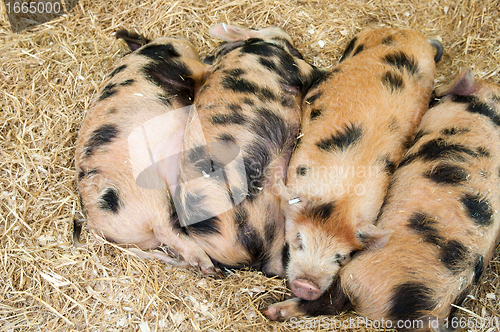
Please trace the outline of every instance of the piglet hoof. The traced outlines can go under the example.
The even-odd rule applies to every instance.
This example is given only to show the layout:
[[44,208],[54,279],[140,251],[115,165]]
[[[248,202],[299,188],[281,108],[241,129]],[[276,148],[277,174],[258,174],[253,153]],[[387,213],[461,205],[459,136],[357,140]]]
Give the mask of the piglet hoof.
[[193,246],[186,248],[189,249],[182,252],[181,253],[182,258],[191,266],[199,269],[203,274],[215,277],[215,278],[219,278],[221,274],[219,269],[215,267],[210,258],[205,252],[196,246]]
[[269,319],[273,321],[283,321],[287,319],[287,315],[285,309],[281,307],[281,304],[285,302],[280,302],[282,303],[276,303],[263,310],[262,311],[263,314]]
[[296,279],[291,282],[291,289],[294,295],[300,298],[310,301],[318,299],[322,293],[318,287],[313,283],[309,281],[302,279]]
[[264,309],[260,311],[269,319],[275,321],[284,321],[292,317],[299,316],[303,314],[298,311],[298,306],[299,298],[293,298],[283,302],[275,303]]
[[211,259],[202,250],[195,255],[192,255],[189,261],[191,266],[196,267],[204,274],[212,277],[216,279],[220,279],[224,277],[224,276],[220,269],[214,265]]
[[221,279],[225,277],[225,276],[221,271],[221,270],[212,265],[212,266],[203,267],[202,265],[199,265],[201,272],[215,279]]

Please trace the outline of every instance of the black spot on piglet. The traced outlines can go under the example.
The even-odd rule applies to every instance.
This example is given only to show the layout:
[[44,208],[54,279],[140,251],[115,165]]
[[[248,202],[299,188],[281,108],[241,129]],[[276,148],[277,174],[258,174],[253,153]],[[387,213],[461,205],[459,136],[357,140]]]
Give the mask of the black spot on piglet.
[[424,284],[419,282],[408,282],[397,286],[393,291],[392,300],[392,305],[389,311],[389,317],[396,320],[419,319],[424,313],[432,310],[436,305],[434,292]]
[[290,244],[286,243],[285,244],[282,251],[282,264],[285,270],[286,270],[290,261],[290,258],[289,245]]
[[220,233],[218,224],[220,221],[218,217],[210,217],[210,218],[194,223],[190,224],[186,227],[186,231],[190,234],[204,235],[216,233]]
[[253,100],[247,97],[245,97],[241,99],[241,102],[248,105],[252,106],[256,103]]
[[184,105],[190,104],[194,97],[194,89],[195,81],[189,76],[193,76],[191,70],[182,62],[174,58],[169,58],[168,56],[162,57],[159,55],[159,61],[151,61],[142,67],[142,72],[146,80],[157,86],[162,88],[166,96],[173,96],[180,103]]
[[85,156],[88,157],[92,155],[95,149],[96,149],[103,145],[110,143],[117,135],[119,131],[115,125],[111,124],[106,124],[93,131],[84,149]]
[[266,223],[264,228],[264,232],[266,243],[266,244],[271,245],[273,242],[275,238],[277,227],[277,226],[276,222],[272,221],[270,221]]
[[330,138],[323,139],[316,144],[321,150],[330,151],[337,149],[345,150],[351,145],[355,144],[359,140],[362,135],[362,131],[361,127],[353,124],[348,124],[350,125],[345,125],[343,131],[338,132],[333,134]]
[[489,201],[485,199],[481,199],[481,196],[477,194],[475,195],[466,194],[461,200],[469,217],[478,225],[483,226],[489,226],[493,221],[493,212],[490,205]]
[[454,95],[452,99],[453,102],[468,104],[475,103],[479,102],[479,100],[476,96],[466,95],[467,96],[461,95]]
[[458,135],[470,132],[470,129],[466,128],[461,128],[454,127],[450,128],[446,128],[441,131],[442,134],[448,136]]
[[390,156],[388,156],[383,159],[384,161],[384,171],[390,175],[392,175],[394,172],[396,168],[396,167],[395,163],[391,160]]
[[382,44],[387,45],[392,45],[394,42],[394,37],[391,35],[388,36],[383,38],[382,40]]
[[[188,155],[188,159],[194,169],[198,172],[198,176],[207,175],[216,171],[223,171],[224,165],[218,160],[212,157],[209,151],[208,146],[198,146],[189,150]],[[219,176],[213,176],[212,179],[219,179]]]
[[391,92],[395,92],[404,88],[404,83],[403,78],[401,75],[387,71],[382,77],[382,82],[387,88],[391,90]]
[[413,56],[409,56],[403,52],[399,52],[397,53],[385,55],[384,62],[398,69],[402,72],[406,70],[409,74],[414,75],[419,71],[418,65],[416,61]]
[[128,79],[119,84],[119,86],[127,86],[131,85],[136,81],[133,79]]
[[244,147],[244,162],[245,172],[247,179],[248,194],[247,199],[251,202],[259,195],[266,177],[266,170],[270,162],[270,157],[271,159],[269,148],[262,141],[255,140]]
[[240,49],[241,53],[245,53],[258,55],[260,56],[269,57],[275,55],[277,51],[279,51],[276,46],[273,45],[268,43],[264,43],[259,41],[260,42],[254,43],[248,43],[248,42]]
[[437,222],[428,215],[424,213],[417,212],[412,215],[409,220],[408,226],[416,232],[416,233],[421,235],[426,242],[431,243],[435,245],[439,245],[443,240],[442,236],[440,236],[438,231],[436,227]]
[[237,239],[240,244],[245,248],[246,252],[248,252],[254,261],[263,259],[264,251],[264,240],[251,224],[246,224],[245,226],[238,229]]
[[78,177],[78,181],[80,181],[87,177],[92,175],[100,173],[98,172],[100,171],[96,168],[94,168],[87,170],[86,170],[82,168],[82,169],[79,170]]
[[246,226],[248,222],[248,213],[245,208],[240,205],[236,205],[234,209],[234,219],[239,228],[242,228]]
[[479,281],[482,274],[484,270],[484,256],[481,255],[476,258],[474,268],[474,281],[473,279],[474,284],[477,284]]
[[151,59],[154,61],[164,61],[168,57],[179,57],[180,55],[172,44],[164,44],[156,45],[158,44],[153,44],[143,47],[137,54],[142,55]]
[[364,50],[364,45],[362,44],[358,46],[354,52],[352,56],[354,56],[358,54]]
[[445,159],[460,162],[466,161],[465,154],[476,158],[478,154],[465,146],[460,144],[454,144],[447,141],[441,138],[437,138],[429,141],[422,145],[417,153],[406,156],[400,164],[399,167],[403,167],[420,158],[425,161],[431,161]]
[[343,54],[339,60],[339,62],[343,62],[350,54],[354,48],[355,44],[357,40],[357,37],[354,37],[348,44],[345,49]]
[[204,235],[211,234],[219,234],[219,218],[215,216],[209,211],[199,208],[203,205],[203,201],[208,198],[204,195],[197,195],[189,192],[185,194],[184,203],[182,203],[180,197],[182,191],[177,190],[174,196],[174,200],[179,220],[179,225],[183,227],[186,234]]
[[108,188],[101,197],[99,204],[100,209],[108,210],[116,214],[118,211],[120,205],[119,196],[117,190],[113,188]]
[[117,74],[124,70],[127,66],[125,63],[124,65],[122,65],[116,68],[109,74],[109,78],[111,78],[115,76]]
[[234,136],[231,135],[226,133],[221,133],[217,138],[217,140],[222,142],[229,143],[235,143],[235,139]]
[[461,243],[455,240],[451,240],[441,244],[441,247],[439,257],[442,263],[453,273],[457,273],[461,271],[464,265],[464,261],[467,259],[468,253],[468,249]]
[[240,68],[236,68],[234,69],[228,70],[226,73],[231,76],[236,77],[237,77],[241,76],[245,74],[245,70],[244,70]]
[[268,70],[277,72],[278,70],[278,68],[276,64],[271,60],[266,58],[260,57],[259,59],[259,63],[268,69]]
[[102,91],[101,95],[99,96],[98,101],[101,101],[110,97],[117,93],[119,91],[116,89],[116,84],[107,84]]
[[460,184],[466,181],[469,175],[467,171],[460,167],[454,165],[446,164],[439,164],[431,170],[425,173],[425,176],[437,183],[443,184],[456,185]]
[[329,202],[323,204],[315,205],[306,209],[306,214],[315,220],[326,222],[331,215],[335,207],[333,202]]
[[474,96],[461,96],[457,95],[452,98],[454,102],[467,104],[467,111],[483,115],[489,118],[495,125],[500,126],[500,117],[497,113],[494,108],[487,104],[480,101],[478,97]]
[[326,81],[333,77],[336,73],[340,73],[342,69],[336,68],[334,68],[334,69],[326,73],[320,72],[318,71],[317,75],[311,80],[311,84],[308,90],[310,91],[314,89]]
[[228,114],[221,113],[223,114],[213,114],[210,120],[212,124],[217,125],[217,124],[224,125],[236,124],[240,125],[244,123],[246,120],[244,116],[241,113],[237,112],[233,112]]
[[227,76],[223,78],[222,82],[222,86],[226,89],[233,90],[231,91],[238,92],[254,94],[259,90],[258,86],[251,82],[245,79],[237,78],[229,76]]
[[496,113],[495,109],[489,106],[488,104],[484,103],[472,103],[467,107],[467,111],[471,112],[472,113],[477,113],[485,116],[489,118],[495,125],[500,126],[500,116]]

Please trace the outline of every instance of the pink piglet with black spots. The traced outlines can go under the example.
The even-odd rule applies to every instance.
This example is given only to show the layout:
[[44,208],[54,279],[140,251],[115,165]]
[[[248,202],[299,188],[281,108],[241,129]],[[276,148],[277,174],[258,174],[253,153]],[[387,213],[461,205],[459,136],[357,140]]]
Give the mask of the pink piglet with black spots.
[[373,29],[360,32],[347,46],[340,64],[313,85],[305,97],[300,140],[292,155],[289,165],[286,186],[278,179],[276,188],[283,199],[286,218],[286,239],[289,252],[286,269],[292,292],[298,297],[308,300],[316,299],[329,288],[340,268],[348,262],[353,253],[363,250],[381,248],[390,236],[391,232],[373,225],[381,208],[392,173],[402,157],[428,105],[433,87],[435,66],[442,53],[442,46],[438,41],[428,39],[419,32],[407,29]]
[[400,322],[405,322],[407,331],[449,331],[455,328],[453,314],[479,280],[495,252],[500,238],[500,108],[500,86],[481,80],[475,80],[471,70],[463,70],[452,83],[436,90],[437,98],[423,117],[415,139],[393,175],[387,197],[376,226],[393,233],[383,248],[358,253],[341,271],[330,289],[314,301],[294,299],[272,305],[264,311],[269,318],[281,320],[303,315],[335,314],[352,307],[360,315],[374,321],[391,321],[393,328]]
[[[202,63],[192,45],[184,39],[162,38],[150,40],[136,34],[121,30],[115,36],[126,41],[132,52],[124,57],[106,79],[88,111],[80,129],[76,145],[76,156],[77,184],[83,210],[88,226],[112,242],[128,246],[141,257],[148,258],[154,257],[176,266],[199,266],[204,273],[215,274],[216,270],[208,255],[185,234],[180,227],[170,192],[175,190],[178,171],[178,161],[181,150],[189,107],[206,77],[210,67]],[[178,259],[154,249],[163,245],[182,257]]]
[[215,261],[226,267],[254,266],[268,275],[283,276],[284,217],[279,198],[271,192],[275,176],[285,179],[287,166],[298,133],[302,111],[300,105],[307,89],[323,72],[303,60],[299,52],[292,46],[290,37],[281,28],[271,27],[256,30],[222,24],[210,28],[210,34],[226,41],[216,53],[211,74],[202,88],[189,117],[180,164],[179,183],[175,196],[176,205],[180,219],[186,231]]

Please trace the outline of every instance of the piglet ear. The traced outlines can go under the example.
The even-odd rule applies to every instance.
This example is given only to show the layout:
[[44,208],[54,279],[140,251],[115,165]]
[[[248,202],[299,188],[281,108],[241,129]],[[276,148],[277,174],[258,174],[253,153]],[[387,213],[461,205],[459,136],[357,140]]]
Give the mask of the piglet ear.
[[460,72],[452,82],[448,84],[442,86],[436,89],[436,96],[441,97],[445,95],[459,95],[463,96],[472,95],[476,91],[477,87],[475,83],[474,75],[473,71],[469,68],[462,68]]
[[255,33],[255,30],[224,24],[226,23],[222,23],[213,26],[209,29],[209,33],[214,37],[218,38],[227,42],[233,42],[243,40],[254,37]]
[[361,228],[356,232],[356,236],[358,240],[365,249],[378,249],[383,247],[387,242],[392,234],[393,230],[389,230],[378,227],[368,223],[363,222]]
[[116,31],[116,38],[118,39],[122,39],[126,42],[132,52],[136,50],[142,46],[150,42],[150,40],[136,33],[130,32],[124,29],[123,29]]

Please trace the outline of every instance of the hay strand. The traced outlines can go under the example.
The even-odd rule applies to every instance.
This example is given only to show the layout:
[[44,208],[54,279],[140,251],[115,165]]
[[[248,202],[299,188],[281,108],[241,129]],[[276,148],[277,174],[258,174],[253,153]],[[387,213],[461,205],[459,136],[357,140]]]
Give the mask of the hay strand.
[[[81,0],[69,13],[49,22],[18,33],[12,33],[7,19],[5,6],[0,2],[0,321],[2,331],[161,331],[294,331],[300,329],[315,331],[332,330],[332,325],[310,318],[300,320],[301,324],[268,322],[258,310],[290,295],[283,280],[270,279],[251,271],[238,271],[221,281],[205,277],[195,270],[185,270],[167,266],[156,260],[141,260],[83,230],[81,241],[87,245],[76,247],[71,243],[73,219],[82,219],[75,188],[74,145],[78,129],[91,100],[104,77],[126,51],[125,45],[113,36],[119,28],[134,30],[152,38],[160,36],[184,36],[192,42],[203,56],[212,53],[218,42],[209,36],[207,31],[210,26],[221,22],[259,28],[271,25],[284,27],[307,60],[318,66],[331,67],[335,64],[348,40],[365,27],[409,27],[420,30],[429,37],[442,41],[446,52],[436,74],[438,84],[466,65],[472,67],[479,76],[500,84],[500,0],[418,1],[400,0],[360,1],[253,1],[229,0],[221,2],[210,0],[145,1],[121,0],[108,3]],[[458,311],[461,316],[488,319],[495,317],[500,320],[500,261],[498,251],[482,278]],[[327,323],[357,317],[349,312],[335,317],[328,317]],[[352,331],[376,331],[361,326]],[[489,331],[489,327],[471,329],[471,331]]]

